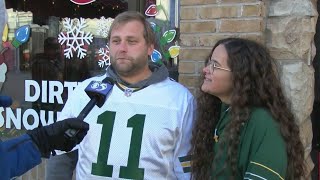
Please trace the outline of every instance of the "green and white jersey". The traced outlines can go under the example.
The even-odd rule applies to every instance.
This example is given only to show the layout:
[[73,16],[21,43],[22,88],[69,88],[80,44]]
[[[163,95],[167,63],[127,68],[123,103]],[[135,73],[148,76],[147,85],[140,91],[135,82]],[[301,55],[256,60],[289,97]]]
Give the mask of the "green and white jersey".
[[[281,134],[279,125],[272,115],[267,109],[259,107],[251,108],[251,112],[248,121],[241,126],[240,140],[237,166],[238,170],[238,176],[234,179],[241,180],[284,180],[286,177],[287,165],[288,161],[285,142]],[[227,135],[225,129],[231,121],[231,113],[228,111],[230,106],[223,103],[221,109],[221,115],[217,127],[217,135],[220,135],[219,140],[214,145],[214,152],[219,155],[214,158],[213,163],[214,167],[211,174],[213,179],[222,180],[231,179],[231,168],[229,164],[226,164],[227,160],[228,141],[222,142]]]
[[[131,95],[125,94],[120,85],[115,84],[104,105],[100,109],[96,105],[84,120],[90,124],[90,128],[85,138],[78,146],[79,152],[79,157],[76,172],[77,179],[83,179],[87,180],[92,179],[98,180],[111,179],[155,179],[159,180],[184,179],[190,179],[190,168],[189,155],[191,134],[194,116],[195,107],[195,102],[191,93],[183,86],[167,78],[163,81],[133,92]],[[59,119],[64,119],[77,116],[90,99],[86,94],[84,90],[91,81],[102,81],[106,76],[89,79],[80,84],[74,91],[73,95],[69,98],[63,110],[60,115]]]

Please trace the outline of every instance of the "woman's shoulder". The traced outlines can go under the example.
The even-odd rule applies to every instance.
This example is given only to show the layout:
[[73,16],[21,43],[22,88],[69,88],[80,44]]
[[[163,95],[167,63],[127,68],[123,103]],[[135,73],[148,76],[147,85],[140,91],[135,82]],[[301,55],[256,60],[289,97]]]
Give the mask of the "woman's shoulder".
[[260,107],[255,107],[257,108],[252,108],[248,122],[248,126],[253,126],[257,131],[257,129],[262,131],[264,130],[277,128],[278,127],[278,123],[277,122],[268,109]]
[[272,146],[275,144],[282,147],[284,146],[284,142],[281,134],[280,127],[279,123],[274,118],[269,110],[264,108],[253,108],[251,112],[250,116],[244,127],[243,135],[245,136],[244,139],[251,139],[251,143],[255,143],[257,147],[263,142],[269,144]]

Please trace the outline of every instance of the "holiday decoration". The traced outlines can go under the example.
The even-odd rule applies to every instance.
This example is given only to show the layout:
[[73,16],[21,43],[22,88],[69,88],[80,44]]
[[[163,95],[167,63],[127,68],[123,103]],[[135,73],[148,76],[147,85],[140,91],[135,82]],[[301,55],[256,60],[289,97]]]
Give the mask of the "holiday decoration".
[[157,25],[155,24],[157,23],[151,22],[150,23],[150,24],[154,32],[156,32]]
[[8,38],[8,34],[9,30],[8,29],[8,25],[6,24],[3,31],[2,40],[4,42],[6,42]]
[[102,16],[97,23],[98,28],[97,30],[97,34],[105,38],[108,36],[109,30],[111,25],[113,21],[113,19],[111,18],[104,19],[106,18]]
[[146,8],[145,15],[150,16],[156,16],[158,14],[158,10],[156,5],[154,4],[150,5],[147,9]]
[[171,58],[174,58],[178,56],[180,51],[180,46],[171,46],[168,50]]
[[110,65],[111,64],[110,61],[109,47],[106,44],[106,48],[100,48],[98,52],[99,56],[103,59],[99,59],[98,63],[99,67],[103,68],[105,65],[107,69]]
[[153,54],[151,55],[151,59],[153,62],[160,63],[167,62],[164,64],[168,64],[168,61],[172,60],[172,58],[176,58],[179,54],[180,50],[180,46],[177,46],[175,41],[177,32],[175,28],[172,28],[168,20],[168,16],[165,11],[162,5],[158,5],[152,4],[146,9],[145,13],[146,15],[151,17],[155,16],[162,10],[164,14],[164,16],[167,20],[164,21],[153,18],[148,19],[152,28],[155,33],[158,47],[157,46],[157,50],[154,50]]
[[96,0],[71,0],[71,2],[72,2],[79,5],[85,5],[95,1]]
[[165,43],[169,43],[173,41],[172,40],[175,38],[176,32],[176,30],[171,30],[164,32],[164,33],[162,37],[164,38],[162,38]]
[[160,63],[162,61],[159,61],[163,58],[162,57],[161,53],[157,50],[155,48],[151,56],[151,60],[156,63]]
[[69,18],[65,18],[63,22],[63,26],[67,29],[67,32],[61,32],[58,37],[58,41],[62,46],[65,42],[67,47],[64,51],[64,53],[65,57],[69,59],[73,57],[73,51],[77,51],[77,57],[81,59],[85,57],[87,51],[84,47],[84,45],[90,45],[92,41],[93,37],[91,33],[85,33],[82,29],[87,26],[86,25],[85,19],[83,18],[72,20]]
[[24,25],[26,26],[22,26],[18,28],[15,32],[15,36],[12,42],[12,45],[16,48],[20,47],[19,46],[27,41],[28,41],[30,34],[30,26],[28,25]]

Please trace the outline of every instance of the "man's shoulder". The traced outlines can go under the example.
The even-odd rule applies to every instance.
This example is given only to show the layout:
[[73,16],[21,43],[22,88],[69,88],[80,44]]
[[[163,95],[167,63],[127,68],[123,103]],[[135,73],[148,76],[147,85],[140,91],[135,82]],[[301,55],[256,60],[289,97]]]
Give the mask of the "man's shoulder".
[[184,91],[188,91],[188,89],[182,84],[169,77],[164,80],[156,84],[163,85],[173,88],[178,88]]
[[193,101],[194,97],[193,95],[186,86],[169,78],[167,78],[161,82],[154,84],[153,87],[157,89],[157,93],[158,92],[161,94],[165,94],[168,98],[179,99],[184,99],[188,101]]

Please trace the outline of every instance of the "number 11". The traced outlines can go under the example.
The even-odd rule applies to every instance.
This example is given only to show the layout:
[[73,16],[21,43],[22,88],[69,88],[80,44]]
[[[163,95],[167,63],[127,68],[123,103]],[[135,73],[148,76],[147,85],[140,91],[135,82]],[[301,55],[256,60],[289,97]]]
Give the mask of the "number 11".
[[[144,169],[139,167],[139,162],[141,150],[142,137],[143,133],[145,119],[145,115],[137,114],[128,119],[127,127],[132,127],[132,133],[129,150],[128,161],[127,166],[121,166],[120,171],[119,178],[134,179],[143,179],[144,175]],[[112,177],[113,169],[113,165],[109,165],[107,164],[114,125],[116,112],[106,111],[98,117],[97,123],[102,124],[102,128],[100,144],[98,154],[97,163],[92,163],[92,169],[91,174],[99,176]]]

